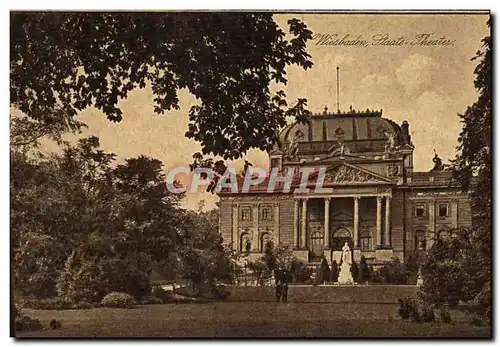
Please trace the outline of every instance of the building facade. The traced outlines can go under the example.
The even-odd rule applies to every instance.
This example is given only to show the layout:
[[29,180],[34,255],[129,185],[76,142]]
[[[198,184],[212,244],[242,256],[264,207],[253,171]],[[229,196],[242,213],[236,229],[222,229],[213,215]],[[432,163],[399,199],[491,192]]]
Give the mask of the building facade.
[[[396,257],[403,261],[413,252],[427,249],[436,238],[458,227],[467,227],[471,225],[471,213],[468,198],[453,179],[452,174],[436,154],[430,163],[430,171],[417,173],[413,169],[413,147],[408,124],[405,120],[401,125],[382,117],[382,111],[350,111],[343,113],[328,113],[325,107],[325,113],[315,115],[305,124],[295,123],[287,126],[279,135],[279,144],[269,153],[270,167],[284,172],[293,167],[294,176],[289,191],[282,182],[276,191],[268,192],[268,179],[256,186],[251,186],[249,192],[236,194],[225,191],[220,192],[220,231],[224,240],[236,250],[248,253],[251,259],[259,258],[271,240],[275,244],[288,244],[293,248],[295,256],[304,261],[313,262],[321,260],[324,256],[330,262],[340,257],[342,246],[347,242],[352,250],[354,260],[359,261],[362,254],[370,264],[379,265]],[[311,168],[309,193],[300,188],[301,178],[299,172],[301,168]],[[314,189],[318,179],[322,179],[324,189]]]

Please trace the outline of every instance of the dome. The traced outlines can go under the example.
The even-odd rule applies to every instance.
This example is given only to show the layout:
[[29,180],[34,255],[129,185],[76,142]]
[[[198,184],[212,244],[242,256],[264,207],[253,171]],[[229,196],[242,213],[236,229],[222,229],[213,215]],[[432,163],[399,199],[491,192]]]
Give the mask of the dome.
[[293,123],[285,127],[281,132],[279,137],[281,146],[293,142],[329,142],[341,140],[346,142],[350,141],[375,140],[387,141],[388,137],[394,137],[397,142],[400,143],[402,133],[399,125],[392,121],[381,117],[382,111],[351,111],[344,113],[326,113],[313,115],[306,124]]

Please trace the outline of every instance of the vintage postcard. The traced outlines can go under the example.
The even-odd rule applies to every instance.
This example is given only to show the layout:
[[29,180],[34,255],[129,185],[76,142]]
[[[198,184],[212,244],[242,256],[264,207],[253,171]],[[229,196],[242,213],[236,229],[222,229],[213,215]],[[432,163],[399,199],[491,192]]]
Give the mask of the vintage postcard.
[[405,337],[492,338],[491,208],[492,192],[492,45],[490,11],[263,12],[211,11],[100,12],[10,11],[10,128],[11,335],[16,338],[139,337],[325,338]]

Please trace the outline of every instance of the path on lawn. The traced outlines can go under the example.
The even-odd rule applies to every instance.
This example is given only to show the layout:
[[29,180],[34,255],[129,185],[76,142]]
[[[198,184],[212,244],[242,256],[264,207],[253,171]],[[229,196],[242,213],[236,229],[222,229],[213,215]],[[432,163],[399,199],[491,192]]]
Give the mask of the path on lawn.
[[[101,308],[84,310],[45,311],[23,309],[23,313],[42,319],[44,331],[20,333],[18,337],[342,337],[426,336],[471,337],[488,337],[491,330],[487,327],[472,327],[464,313],[457,311],[452,312],[453,324],[439,324],[417,323],[402,321],[397,317],[397,304],[300,303],[252,302],[216,302],[200,304],[173,304],[140,306],[134,309],[121,309]],[[62,321],[62,327],[59,331],[47,329],[50,320],[55,318]]]

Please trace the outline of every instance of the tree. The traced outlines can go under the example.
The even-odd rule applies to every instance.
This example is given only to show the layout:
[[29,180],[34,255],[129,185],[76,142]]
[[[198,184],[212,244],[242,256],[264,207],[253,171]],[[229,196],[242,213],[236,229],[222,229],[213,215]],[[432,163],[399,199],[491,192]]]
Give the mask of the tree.
[[[459,153],[453,164],[455,176],[461,184],[463,190],[469,194],[471,203],[473,228],[470,232],[471,236],[471,243],[474,255],[481,266],[475,268],[465,269],[474,279],[474,288],[480,284],[482,289],[476,293],[476,299],[482,308],[482,313],[487,317],[491,317],[491,279],[492,243],[491,239],[492,227],[491,201],[492,197],[492,157],[491,153],[492,137],[492,47],[491,36],[487,36],[482,41],[482,50],[478,50],[476,54],[471,60],[480,60],[474,72],[476,76],[474,84],[479,94],[478,99],[460,116],[463,126],[462,131],[459,137]],[[491,29],[491,19],[487,23]]]
[[339,267],[337,262],[335,261],[337,260],[333,260],[331,267],[331,281],[334,282],[338,282],[339,271]]
[[440,307],[446,303],[452,306],[457,305],[460,300],[467,301],[471,300],[481,289],[481,284],[471,291],[474,286],[474,280],[475,272],[480,271],[477,261],[474,257],[474,251],[470,235],[469,230],[465,229],[459,229],[454,232],[452,237],[448,238],[438,238],[423,257],[421,268],[424,281],[420,295],[426,302]]
[[74,130],[79,128],[75,118],[77,112],[89,107],[94,107],[102,111],[111,121],[121,121],[124,112],[118,107],[119,100],[126,98],[131,90],[150,86],[154,94],[154,113],[161,114],[179,107],[178,90],[187,89],[199,101],[189,109],[189,126],[186,136],[200,142],[203,151],[195,156],[195,163],[208,165],[214,161],[203,161],[203,155],[211,154],[227,159],[238,159],[251,148],[270,149],[277,140],[277,131],[286,124],[285,117],[292,116],[302,123],[310,116],[305,99],[299,99],[294,107],[288,107],[283,89],[272,93],[270,87],[271,83],[286,84],[286,67],[292,65],[307,69],[313,66],[305,45],[312,37],[312,32],[298,19],[288,20],[290,40],[276,23],[272,13],[198,12],[146,13],[142,12],[12,12],[10,32],[10,91],[11,105],[23,112],[30,119],[53,130]]
[[360,284],[364,283],[370,279],[370,270],[366,261],[366,258],[362,254],[360,261],[358,273],[358,278],[357,282]]
[[207,290],[214,291],[218,282],[222,282],[231,283],[233,279],[233,272],[236,268],[235,263],[235,258],[231,250],[223,245],[223,240],[218,230],[218,209],[214,209],[206,212],[200,211],[197,212],[191,211],[187,213],[188,220],[186,226],[187,230],[185,245],[179,251],[179,255],[182,260],[182,272],[184,277],[191,280],[194,291],[198,294],[204,294]]
[[167,270],[177,265],[170,260],[177,258],[177,253],[185,244],[187,219],[184,212],[178,205],[181,196],[172,194],[167,190],[161,162],[144,156],[128,159],[122,164],[113,167],[114,155],[100,150],[98,137],[90,137],[79,141],[77,145],[65,147],[61,155],[34,157],[22,151],[11,150],[11,233],[13,249],[13,276],[15,289],[25,293],[43,297],[54,295],[58,281],[58,292],[73,299],[100,300],[107,290],[124,291],[134,295],[145,293],[149,287],[149,274],[153,264]]
[[329,266],[326,257],[323,257],[320,268],[319,281],[321,283],[327,282],[330,281],[331,275],[330,267]]

